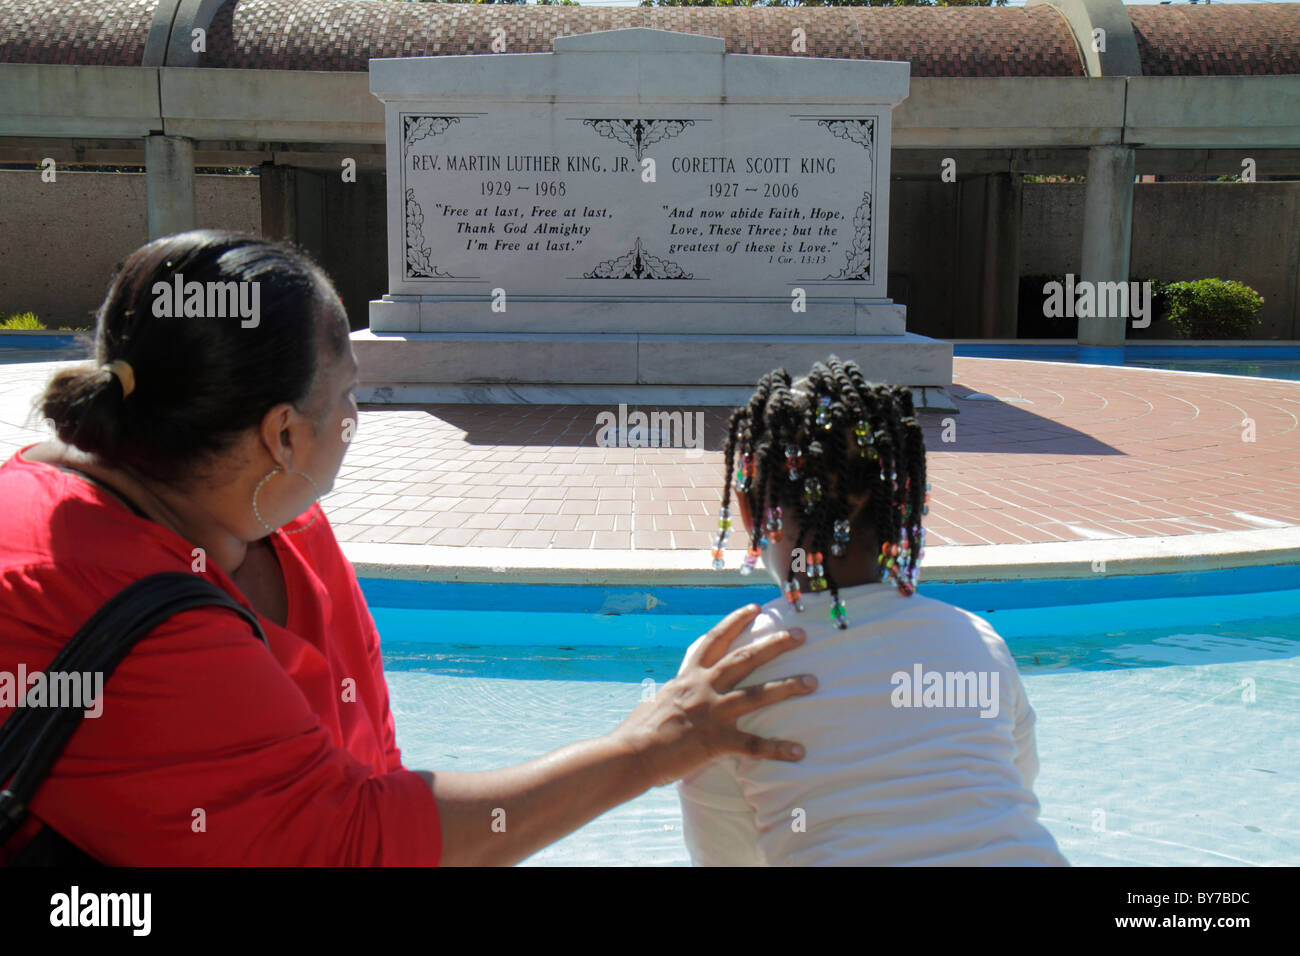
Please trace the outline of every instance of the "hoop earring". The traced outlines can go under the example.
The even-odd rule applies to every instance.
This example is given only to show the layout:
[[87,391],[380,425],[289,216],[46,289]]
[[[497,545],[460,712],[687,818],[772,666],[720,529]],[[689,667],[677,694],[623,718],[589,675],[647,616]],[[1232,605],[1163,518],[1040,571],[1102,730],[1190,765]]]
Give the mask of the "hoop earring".
[[303,527],[292,531],[286,532],[278,528],[273,528],[263,519],[258,506],[258,495],[264,484],[277,474],[281,472],[299,475],[311,483],[316,493],[313,504],[318,503],[320,496],[319,485],[306,473],[289,468],[285,469],[278,466],[260,480],[254,491],[252,499],[252,506],[254,514],[257,519],[270,534],[279,533],[283,535],[300,533],[310,528],[318,516],[319,512]]

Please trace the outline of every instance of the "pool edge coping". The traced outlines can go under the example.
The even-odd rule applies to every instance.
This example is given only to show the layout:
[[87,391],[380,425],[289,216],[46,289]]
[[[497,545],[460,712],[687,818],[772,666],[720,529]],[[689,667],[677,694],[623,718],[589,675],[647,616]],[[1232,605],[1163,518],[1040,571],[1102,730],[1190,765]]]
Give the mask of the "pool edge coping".
[[[1030,544],[931,547],[921,567],[921,581],[939,582],[1010,581],[1089,578],[1099,575],[1138,575],[1203,572],[1257,566],[1300,564],[1300,528],[1289,527],[1160,537],[1116,538]],[[358,577],[437,582],[559,584],[563,585],[752,586],[758,578],[739,574],[739,554],[734,554],[726,571],[711,570],[707,550],[524,549],[463,547],[362,542],[340,542]]]

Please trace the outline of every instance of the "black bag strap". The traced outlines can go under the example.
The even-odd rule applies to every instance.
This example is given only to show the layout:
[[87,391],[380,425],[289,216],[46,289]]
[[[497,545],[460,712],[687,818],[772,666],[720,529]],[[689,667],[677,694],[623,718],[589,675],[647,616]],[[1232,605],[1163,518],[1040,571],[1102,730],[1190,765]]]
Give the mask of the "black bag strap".
[[[144,636],[173,615],[201,606],[217,605],[232,610],[247,621],[263,644],[268,642],[256,615],[219,588],[194,574],[183,572],[161,572],[132,583],[100,607],[57,654],[46,672],[101,672],[106,682],[119,663]],[[9,782],[0,795],[0,846],[4,845],[25,820],[31,800],[85,716],[84,707],[17,708],[0,728],[0,783]]]

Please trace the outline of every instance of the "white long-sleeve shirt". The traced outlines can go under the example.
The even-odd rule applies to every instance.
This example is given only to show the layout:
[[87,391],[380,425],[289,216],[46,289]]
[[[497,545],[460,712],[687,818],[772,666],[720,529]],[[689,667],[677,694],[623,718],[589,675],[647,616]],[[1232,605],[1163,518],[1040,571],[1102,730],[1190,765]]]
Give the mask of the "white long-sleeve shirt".
[[1039,805],[1031,787],[1039,769],[1034,739],[1034,716],[1007,645],[984,619],[919,593],[904,598],[893,585],[875,583],[840,590],[850,626],[841,632],[830,622],[830,593],[804,594],[805,612],[795,613],[782,596],[769,604],[732,646],[740,647],[771,632],[797,626],[807,633],[806,643],[757,668],[740,686],[809,672],[820,684],[812,694],[790,698],[741,717],[737,725],[746,732],[803,743],[807,755],[798,763],[731,755],[716,760],[678,783],[686,843],[695,865],[1067,865],[1050,833],[1038,822]]

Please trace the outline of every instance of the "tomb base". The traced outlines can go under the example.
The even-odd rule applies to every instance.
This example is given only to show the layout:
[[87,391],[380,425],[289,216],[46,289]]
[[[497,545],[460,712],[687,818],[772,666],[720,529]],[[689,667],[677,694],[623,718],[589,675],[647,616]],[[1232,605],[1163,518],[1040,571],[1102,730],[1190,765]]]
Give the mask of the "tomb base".
[[[911,386],[918,407],[953,409],[947,390],[951,382],[952,344],[903,331],[900,307],[892,305],[884,314],[852,314],[852,324],[893,326],[892,316],[899,314],[899,329],[858,334],[850,331],[814,334],[683,332],[503,331],[382,331],[373,328],[352,333],[352,344],[360,366],[359,402],[390,404],[500,402],[504,403],[734,405],[746,401],[761,376],[783,366],[798,376],[831,354],[857,363],[869,381]],[[552,329],[558,325],[554,317],[538,321]],[[560,327],[574,327],[580,319],[575,317]]]

